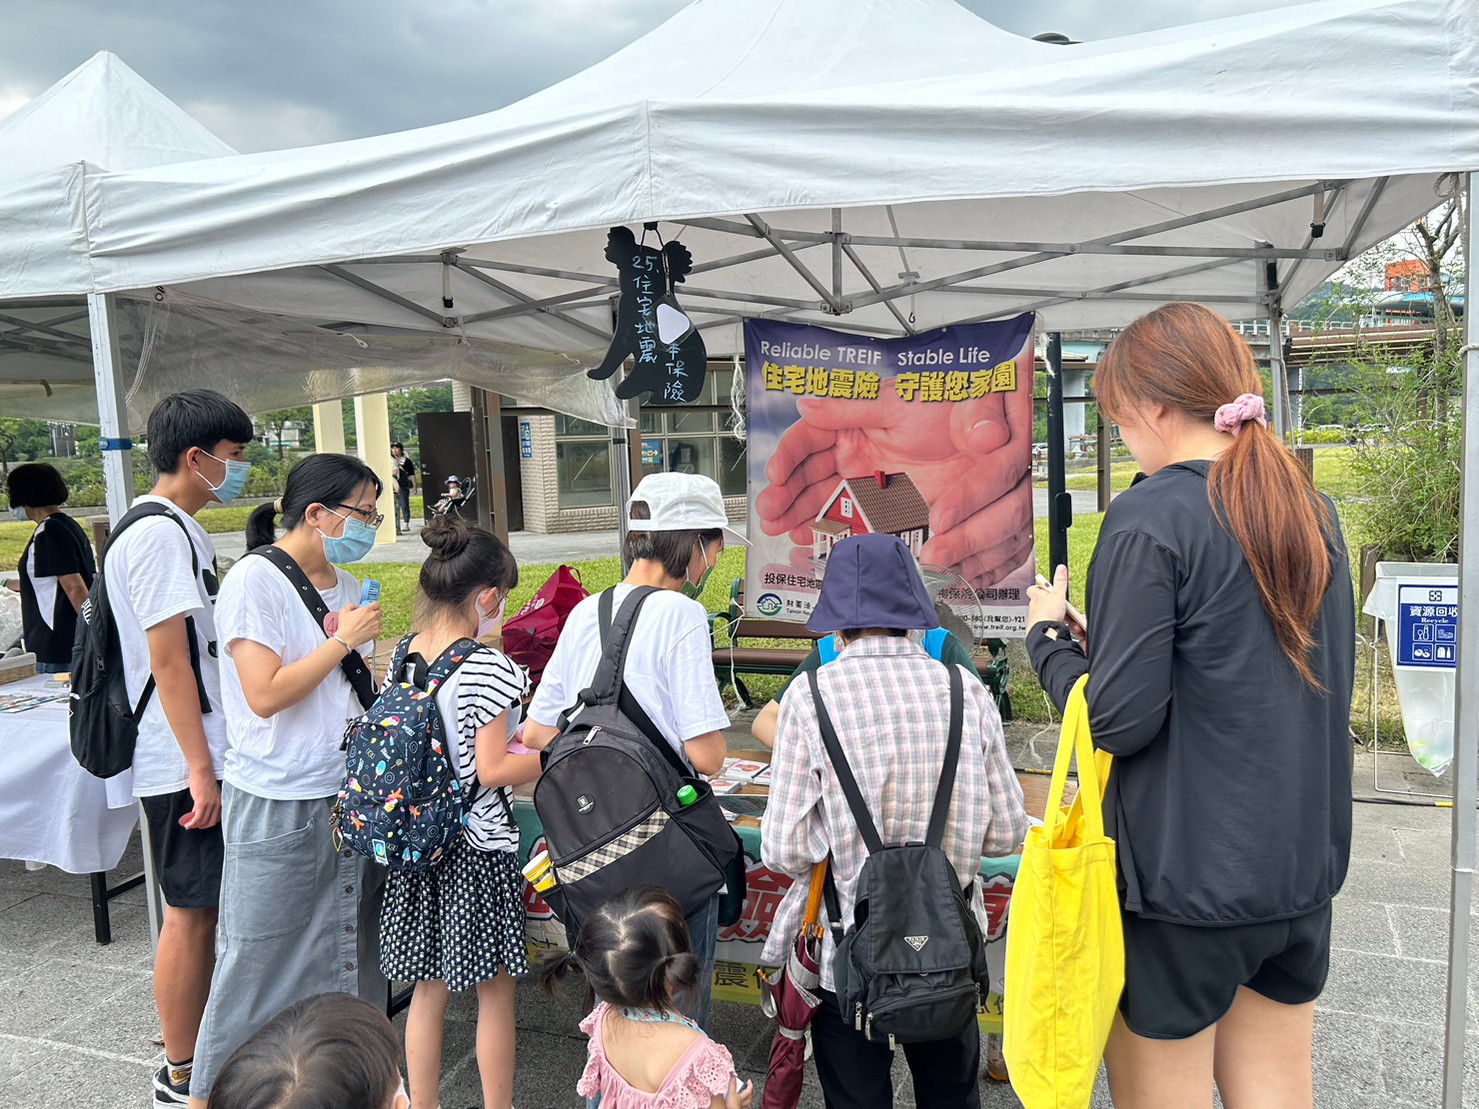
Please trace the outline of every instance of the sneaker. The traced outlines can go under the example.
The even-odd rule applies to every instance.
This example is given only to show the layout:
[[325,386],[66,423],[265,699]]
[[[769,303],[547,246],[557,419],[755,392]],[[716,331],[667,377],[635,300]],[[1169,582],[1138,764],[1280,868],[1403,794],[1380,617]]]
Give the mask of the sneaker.
[[189,1090],[193,1067],[191,1062],[176,1067],[166,1063],[155,1075],[153,1080],[155,1109],[175,1109],[180,1106],[186,1106],[189,1100]]

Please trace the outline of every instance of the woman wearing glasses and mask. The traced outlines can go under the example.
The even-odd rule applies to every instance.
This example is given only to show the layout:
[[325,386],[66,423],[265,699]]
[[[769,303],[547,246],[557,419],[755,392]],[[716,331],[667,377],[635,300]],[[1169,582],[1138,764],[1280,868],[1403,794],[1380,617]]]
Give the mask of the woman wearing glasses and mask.
[[[336,565],[360,560],[374,544],[380,480],[362,461],[345,455],[322,454],[303,459],[290,473],[280,501],[255,509],[247,524],[248,554],[223,580],[216,611],[228,745],[224,768],[222,823],[225,847],[215,969],[194,1063],[190,1105],[203,1106],[217,1072],[236,1048],[283,1008],[318,993],[353,993],[382,1004],[386,992],[374,945],[382,871],[348,849],[335,850],[328,819],[345,771],[341,740],[346,725],[374,696],[360,657],[380,632],[380,604],[359,605],[360,582]],[[280,514],[283,532],[279,538],[273,519]]]

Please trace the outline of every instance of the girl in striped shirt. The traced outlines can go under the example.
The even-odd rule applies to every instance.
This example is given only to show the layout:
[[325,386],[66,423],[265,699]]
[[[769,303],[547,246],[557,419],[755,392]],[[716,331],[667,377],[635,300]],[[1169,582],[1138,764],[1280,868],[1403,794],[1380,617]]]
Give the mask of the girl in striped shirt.
[[[486,647],[469,654],[436,692],[452,760],[473,801],[464,834],[436,867],[421,873],[392,873],[387,880],[381,926],[381,969],[388,979],[416,982],[406,1026],[406,1055],[412,1109],[436,1109],[443,1030],[449,992],[476,986],[478,1002],[476,1053],[486,1109],[510,1109],[515,1056],[514,980],[527,972],[524,933],[523,880],[517,859],[518,831],[512,816],[511,786],[535,780],[539,773],[539,755],[509,752],[528,684],[524,670],[500,652]],[[461,637],[485,638],[500,626],[508,593],[517,583],[517,565],[498,538],[455,517],[439,517],[420,534],[432,551],[421,568],[414,633],[402,673],[387,678],[424,686],[428,665]]]

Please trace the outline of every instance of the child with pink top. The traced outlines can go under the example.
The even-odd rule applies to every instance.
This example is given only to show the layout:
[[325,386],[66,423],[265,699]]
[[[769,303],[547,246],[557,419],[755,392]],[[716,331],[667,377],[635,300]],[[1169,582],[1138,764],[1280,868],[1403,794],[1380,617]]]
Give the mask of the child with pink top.
[[680,1013],[674,995],[695,986],[698,971],[682,909],[669,892],[654,886],[635,887],[614,896],[583,921],[572,952],[545,964],[542,980],[547,990],[573,968],[583,972],[598,1002],[580,1027],[589,1036],[588,1061],[576,1091],[603,1109],[750,1109],[753,1083],[740,1088],[731,1054]]

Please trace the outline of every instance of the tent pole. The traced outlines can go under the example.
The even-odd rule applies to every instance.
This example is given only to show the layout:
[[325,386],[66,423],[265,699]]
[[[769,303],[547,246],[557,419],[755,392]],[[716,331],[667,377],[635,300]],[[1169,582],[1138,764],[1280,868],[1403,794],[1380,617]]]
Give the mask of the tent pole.
[[1460,1109],[1463,1099],[1472,892],[1476,852],[1476,789],[1479,785],[1479,701],[1472,676],[1479,668],[1479,315],[1472,310],[1476,255],[1479,251],[1479,223],[1474,217],[1477,173],[1467,176],[1466,287],[1470,310],[1465,313],[1465,334],[1462,372],[1464,409],[1459,564],[1459,641],[1457,654],[1451,855],[1452,870],[1443,1093],[1443,1109]]
[[129,437],[129,421],[124,395],[115,303],[113,295],[93,293],[87,297],[100,428],[100,446],[102,453],[108,514],[112,524],[116,524],[130,506],[134,496],[131,441]]
[[1282,347],[1282,325],[1283,317],[1278,280],[1277,262],[1269,261],[1264,265],[1264,289],[1268,311],[1269,339],[1269,361],[1273,399],[1271,418],[1271,427],[1274,435],[1281,442],[1286,442],[1289,429],[1289,400]]
[[1068,544],[1067,531],[1072,521],[1071,498],[1066,489],[1065,427],[1063,406],[1062,349],[1061,332],[1048,332],[1046,355],[1048,378],[1047,434],[1048,440],[1048,480],[1049,566],[1054,574],[1058,566],[1068,566]]

